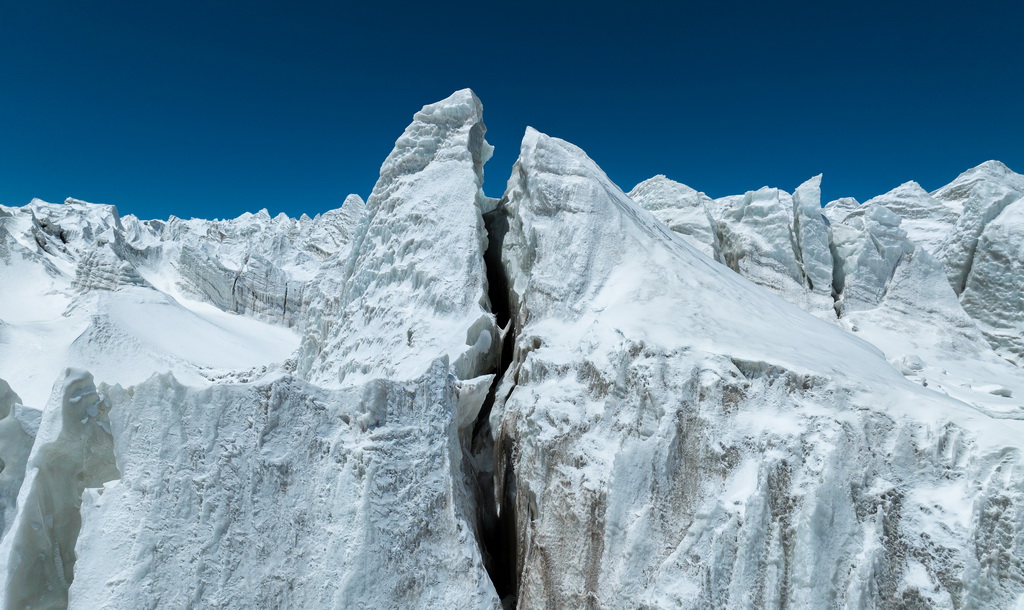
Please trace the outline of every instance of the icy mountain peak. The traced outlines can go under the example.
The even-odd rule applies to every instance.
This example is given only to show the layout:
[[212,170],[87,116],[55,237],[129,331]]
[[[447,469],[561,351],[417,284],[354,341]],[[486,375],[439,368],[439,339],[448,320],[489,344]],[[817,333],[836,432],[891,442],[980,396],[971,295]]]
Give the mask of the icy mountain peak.
[[652,212],[657,218],[703,253],[712,258],[718,258],[720,247],[715,224],[709,209],[715,202],[705,194],[686,185],[667,178],[663,175],[657,175],[636,185],[629,193],[629,197],[642,207]]
[[[520,270],[512,275],[514,294],[533,294],[524,303],[519,295],[520,318],[524,324],[535,318],[558,318],[566,321],[583,320],[581,330],[590,322],[588,316],[597,314],[637,333],[649,316],[666,315],[677,321],[684,319],[724,341],[729,333],[712,331],[727,324],[763,324],[762,313],[757,312],[761,292],[745,281],[740,281],[723,266],[701,256],[615,186],[600,167],[572,143],[529,130],[505,194],[510,223],[503,253],[507,268]],[[698,287],[713,285],[716,293],[733,295],[727,300],[752,309],[744,313],[716,309],[703,299],[713,297]],[[653,333],[644,339],[656,344],[689,343],[690,337]],[[776,200],[778,189],[763,189],[751,195]],[[572,252],[561,253],[555,243],[577,243]],[[535,241],[543,232],[545,246],[540,250]],[[637,318],[630,321],[628,311],[633,311]],[[821,322],[819,330],[829,327]]]
[[[808,194],[818,191],[818,200],[820,201],[820,192],[823,175],[819,173],[802,183],[794,192],[795,193],[802,190]],[[820,203],[817,207],[821,207]]]
[[988,160],[961,173],[954,182],[961,182],[970,179],[977,179],[983,177],[989,179],[997,179],[1019,175],[999,160]]
[[952,287],[960,295],[966,287],[973,265],[978,242],[987,225],[998,217],[1007,206],[1024,197],[1024,176],[1013,172],[1000,162],[989,161],[963,173],[952,182],[932,193],[933,197],[948,204],[960,213],[956,223],[939,248],[938,257],[944,264]]
[[801,264],[805,287],[811,292],[819,294],[821,302],[826,304],[833,292],[833,258],[830,248],[832,237],[829,225],[822,213],[821,198],[821,185],[822,175],[818,174],[801,184],[793,193],[793,232],[798,260]]
[[929,194],[919,183],[913,180],[911,180],[901,184],[887,193],[893,196],[912,197],[917,197]]
[[[488,312],[487,281],[482,257],[488,241],[483,227],[482,206],[488,201],[482,191],[483,167],[493,149],[485,140],[481,103],[468,88],[417,112],[382,166],[379,179],[365,205],[367,218],[360,222],[349,259],[341,271],[346,277],[338,293],[313,306],[322,318],[341,319],[337,330],[319,323],[306,335],[299,369],[324,384],[359,383],[371,378],[411,379],[419,377],[437,357],[448,356],[454,375],[465,380],[479,374],[491,360],[497,337],[493,316]],[[412,319],[403,313],[412,308],[422,312]]]
[[1017,192],[1018,196],[1024,195],[1024,176],[1013,171],[1001,162],[992,160],[985,162],[960,174],[955,180],[933,192],[933,196],[939,199],[949,201],[958,201],[971,198],[972,194],[987,195],[996,190]]
[[915,181],[908,181],[883,194],[870,199],[864,203],[885,205],[895,211],[898,210],[915,217],[934,213],[936,209],[941,213],[946,213],[947,204],[936,199]]
[[828,218],[831,223],[841,222],[849,213],[859,208],[860,204],[855,198],[849,197],[844,197],[828,202],[823,208],[823,214]]
[[[381,167],[381,180],[394,180],[404,175],[416,174],[432,162],[455,161],[461,156],[468,155],[482,176],[482,165],[490,158],[493,148],[483,140],[482,103],[470,89],[463,89],[436,103],[427,105],[414,115],[413,121],[398,140],[394,148]],[[371,208],[375,205],[374,196],[379,194],[376,186],[367,203]],[[465,130],[464,139],[456,134]],[[459,142],[459,145],[446,145],[450,142]]]
[[346,205],[355,206],[365,205],[363,198],[357,194],[349,194],[345,198],[341,207],[344,209]]
[[670,207],[693,206],[698,204],[709,198],[705,194],[682,183],[669,179],[662,173],[639,183],[629,192],[629,196],[649,210],[664,209]]
[[960,215],[962,206],[935,198],[914,181],[907,181],[886,193],[867,200],[864,207],[882,206],[902,218],[902,226],[912,241],[920,245],[933,254],[937,254]]
[[355,226],[362,220],[366,213],[366,205],[363,199],[357,194],[350,194],[345,199],[341,207],[338,211],[339,220],[347,226],[350,230],[354,230]]
[[812,217],[821,215],[821,187],[822,175],[818,174],[799,185],[793,193],[794,205],[801,210],[803,214]]

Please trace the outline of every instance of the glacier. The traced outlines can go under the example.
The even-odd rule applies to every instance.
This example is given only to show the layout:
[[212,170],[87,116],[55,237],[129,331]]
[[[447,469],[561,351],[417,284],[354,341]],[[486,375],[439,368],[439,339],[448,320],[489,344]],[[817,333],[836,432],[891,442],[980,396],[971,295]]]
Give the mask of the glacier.
[[248,212],[235,219],[144,220],[80,200],[0,207],[0,594],[6,608],[894,608],[1024,608],[1024,250],[1024,177],[991,160],[931,193],[911,181],[873,199],[821,202],[821,175],[788,191],[772,187],[716,199],[660,174],[624,192],[579,147],[528,128],[501,198],[484,195],[484,167],[491,155],[480,101],[468,88],[422,108],[396,142],[369,197],[348,196],[339,208],[311,218]]

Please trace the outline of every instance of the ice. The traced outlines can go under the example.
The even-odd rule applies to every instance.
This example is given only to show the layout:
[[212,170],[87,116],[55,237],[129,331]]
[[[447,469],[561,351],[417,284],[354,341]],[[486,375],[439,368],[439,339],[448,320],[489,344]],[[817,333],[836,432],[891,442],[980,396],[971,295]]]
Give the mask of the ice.
[[844,197],[839,199],[831,201],[823,207],[822,212],[831,224],[844,220],[849,213],[859,208],[859,202],[855,199],[851,197]]
[[[68,369],[54,394],[55,408],[47,412],[33,445],[18,501],[19,510],[0,546],[0,555],[4,556],[7,576],[0,585],[0,595],[4,598],[6,607],[63,607],[67,605],[68,588],[74,577],[74,568],[77,556],[75,547],[82,523],[80,509],[83,491],[89,487],[97,487],[120,476],[113,455],[113,440],[108,428],[98,423],[109,415],[110,403],[96,391],[91,374],[81,370]],[[88,413],[96,405],[96,417],[90,417]]]
[[864,206],[877,205],[883,206],[901,218],[901,227],[913,242],[923,247],[930,253],[934,255],[938,254],[940,247],[956,223],[962,211],[961,207],[953,203],[939,200],[933,197],[916,182],[910,181],[882,195],[873,198],[865,202]]
[[663,175],[659,175],[637,184],[628,195],[642,207],[648,210],[671,229],[684,237],[690,244],[709,257],[719,258],[719,247],[714,220],[710,216],[708,208],[713,202],[710,197],[687,186],[669,179]]
[[979,239],[974,260],[961,297],[964,309],[977,321],[980,328],[1001,356],[1020,365],[1024,365],[1024,244],[1020,238],[1024,233],[1024,199],[1019,199],[1006,207],[992,222],[987,224]]
[[120,483],[86,495],[71,602],[73,608],[135,608],[158,602],[175,608],[214,605],[242,608],[290,607],[496,607],[497,599],[483,569],[461,491],[462,471],[454,418],[455,389],[447,377],[447,363],[438,360],[419,380],[397,383],[381,380],[351,391],[327,391],[291,376],[253,384],[223,384],[203,390],[183,386],[170,376],[155,377],[128,390],[117,387],[106,390],[114,407],[110,416],[118,464],[124,464]]
[[912,252],[914,247],[901,227],[901,218],[881,205],[865,205],[847,215],[843,222],[832,225],[833,247],[836,253],[836,291],[841,297],[838,306],[841,313],[873,308],[885,295],[889,284],[901,260]]
[[12,288],[1,312],[0,371],[43,418],[34,441],[15,405],[0,418],[5,536],[0,551],[6,606],[38,604],[84,608],[219,605],[238,607],[500,607],[478,540],[477,491],[465,482],[476,475],[462,455],[490,389],[499,338],[489,306],[483,253],[488,241],[482,223],[482,166],[489,156],[478,99],[468,89],[420,111],[389,157],[369,203],[350,195],[339,210],[295,220],[262,211],[228,220],[139,221],[107,207],[75,202],[6,208],[0,221],[5,281]]
[[989,161],[963,173],[956,180],[931,194],[938,200],[962,211],[953,229],[939,248],[938,258],[944,262],[952,287],[958,295],[964,291],[978,248],[978,242],[986,226],[998,217],[1007,206],[1024,196],[1024,176],[1015,173],[1000,162]]
[[[621,193],[582,151],[562,141],[529,130],[503,201],[510,220],[503,253],[512,288],[517,330],[515,358],[497,393],[509,396],[490,415],[498,446],[514,446],[501,484],[514,488],[516,501],[502,509],[516,513],[520,607],[559,606],[747,607],[787,603],[795,607],[862,605],[881,608],[917,599],[921,572],[959,575],[956,585],[940,578],[926,594],[940,605],[963,599],[996,605],[1016,598],[1019,585],[999,574],[972,568],[992,561],[992,553],[969,542],[979,536],[1001,535],[982,505],[1000,496],[1017,512],[1021,503],[1019,453],[1004,464],[997,448],[1020,432],[1020,426],[997,424],[966,405],[903,380],[878,351],[843,330],[805,314],[694,251]],[[752,233],[771,216],[786,230],[782,193],[764,190],[727,203],[726,209],[764,256],[785,241],[757,241]],[[910,489],[941,488],[952,468],[954,480],[999,479],[978,504],[934,506],[908,496]],[[897,221],[867,209],[863,214],[903,248]],[[1008,561],[1002,569],[1017,570],[1020,563]]]
[[820,208],[820,175],[799,186],[793,195],[768,187],[743,195],[712,200],[702,193],[661,176],[657,176],[636,186],[630,194],[634,200],[699,250],[751,280],[776,292],[791,302],[824,318],[833,318],[833,260],[830,225]]
[[37,426],[33,420],[25,421],[26,414],[20,404],[21,398],[12,391],[6,381],[0,379],[0,467],[0,523],[0,536],[6,535],[13,521],[17,506],[17,499],[24,477],[28,458],[36,433]]
[[821,175],[788,192],[771,187],[717,199],[660,175],[624,194],[581,149],[528,128],[502,199],[483,195],[484,165],[490,156],[480,100],[464,89],[417,112],[386,160],[370,197],[351,195],[335,211],[294,219],[262,210],[235,218],[144,220],[80,200],[0,208],[0,593],[5,607],[137,608],[862,607],[1003,608],[1024,600],[1024,442],[1023,301],[1024,177],[989,161],[930,194],[911,181],[865,203],[842,197],[821,208]]
[[440,102],[422,108],[383,163],[379,179],[366,204],[367,219],[359,229],[335,290],[311,305],[319,310],[317,322],[307,331],[300,369],[314,381],[325,385],[356,384],[378,377],[401,379],[418,377],[431,359],[446,354],[459,378],[467,380],[486,368],[497,332],[489,308],[483,258],[487,240],[483,227],[483,166],[493,150],[483,137],[482,105],[472,92],[465,89]]
[[[938,261],[964,209],[964,199],[974,202],[967,209],[984,208],[989,197],[1003,198],[1021,180],[1001,164],[989,163],[972,170],[931,196],[915,183],[907,183],[862,205],[849,197],[832,201],[822,211],[828,223],[796,222],[797,218],[813,218],[820,178],[805,183],[794,194],[794,218],[788,221],[771,188],[706,204],[719,234],[704,243],[704,252],[719,248],[717,260],[811,313],[859,335],[881,349],[899,370],[906,370],[900,359],[915,353],[931,364],[907,374],[909,378],[997,417],[1024,417],[1022,404],[994,401],[984,393],[970,390],[979,380],[998,381],[1011,391],[1020,391],[1021,374],[1006,362],[1019,363],[1024,334],[1016,313],[1021,311],[1018,268],[1024,268],[1014,248],[1020,204],[1010,204],[988,224],[979,239],[968,280],[975,288],[958,296],[943,278],[943,264]],[[662,188],[634,189],[644,206],[657,212],[672,201]],[[831,261],[831,303],[808,293],[822,282]],[[794,267],[794,259],[808,278],[802,289],[776,270]],[[758,197],[767,203],[760,204],[764,214],[736,213]],[[805,227],[815,227],[817,237],[796,239]],[[693,244],[695,232],[679,226],[677,232]],[[791,222],[792,249],[786,246],[786,224]],[[775,219],[767,224],[757,219],[760,215]],[[660,177],[643,184],[662,185]],[[827,246],[830,257],[821,256]],[[779,191],[779,202],[787,196]]]

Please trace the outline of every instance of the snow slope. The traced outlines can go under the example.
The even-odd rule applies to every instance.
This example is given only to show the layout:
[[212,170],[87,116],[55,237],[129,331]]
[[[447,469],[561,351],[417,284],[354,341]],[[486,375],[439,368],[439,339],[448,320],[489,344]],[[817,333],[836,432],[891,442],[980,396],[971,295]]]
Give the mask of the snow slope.
[[[140,222],[133,217],[121,218],[112,206],[95,206],[72,200],[60,206],[36,200],[24,208],[5,208],[6,214],[0,218],[0,258],[5,264],[0,286],[5,297],[0,304],[0,358],[4,363],[3,375],[30,407],[43,408],[63,367],[79,367],[91,370],[105,383],[138,383],[158,371],[172,371],[198,385],[228,371],[256,367],[289,359],[300,338],[289,330],[248,317],[232,316],[218,300],[190,291],[200,266],[190,265],[184,275],[178,257],[197,236],[172,229],[185,221]],[[208,278],[208,285],[230,286],[231,278]],[[244,217],[235,223],[212,223],[247,226],[252,234],[253,221]],[[230,248],[217,240],[221,256]],[[204,241],[200,248],[215,249]]]

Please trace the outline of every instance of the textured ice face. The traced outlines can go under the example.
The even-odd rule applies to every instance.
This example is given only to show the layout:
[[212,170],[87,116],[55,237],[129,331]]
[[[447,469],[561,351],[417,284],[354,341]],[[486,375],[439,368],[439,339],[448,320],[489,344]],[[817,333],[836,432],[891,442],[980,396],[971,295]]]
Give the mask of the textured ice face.
[[15,518],[18,496],[24,477],[28,456],[34,441],[36,427],[25,421],[25,415],[20,398],[4,380],[0,379],[0,536],[5,536]]
[[1011,171],[1002,163],[989,161],[960,175],[956,180],[933,193],[936,199],[962,210],[955,226],[939,249],[938,257],[945,265],[950,282],[957,294],[961,294],[965,288],[977,252],[978,242],[987,224],[995,220],[1007,206],[1024,197],[1024,177]]
[[65,607],[77,556],[75,548],[82,522],[80,510],[83,491],[119,478],[113,452],[113,440],[108,417],[110,402],[96,390],[92,376],[82,370],[68,369],[55,392],[53,408],[46,412],[31,451],[29,465],[18,500],[19,510],[0,546],[0,554],[5,557],[6,587],[0,586],[6,607]]
[[955,181],[931,194],[938,200],[962,211],[956,223],[939,247],[938,258],[944,265],[951,285],[960,298],[965,311],[976,320],[994,348],[1004,357],[1019,365],[1024,348],[1024,328],[1020,314],[1020,254],[1016,250],[1020,240],[1009,237],[1018,233],[1020,221],[1020,202],[1024,195],[1024,176],[1015,173],[999,162],[989,161],[963,173]]
[[831,201],[823,207],[822,212],[832,225],[833,224],[840,222],[851,212],[857,209],[860,205],[858,201],[851,197],[844,197],[839,199]]
[[836,278],[842,298],[842,310],[847,312],[871,308],[877,305],[886,292],[890,280],[903,256],[910,253],[913,248],[901,226],[901,219],[885,207],[878,205],[865,205],[847,215],[843,222],[832,227],[834,248],[838,259]]
[[961,298],[965,310],[976,320],[999,354],[1019,365],[1024,365],[1024,266],[1024,242],[1021,238],[1024,233],[1024,199],[1019,199],[1006,207],[992,222],[986,225],[979,239],[975,255]]
[[337,271],[345,278],[313,305],[318,309],[313,327],[306,332],[300,369],[310,380],[323,384],[359,383],[378,377],[401,379],[418,377],[433,359],[446,354],[457,377],[469,380],[487,367],[498,338],[489,309],[483,254],[488,244],[482,218],[483,166],[492,150],[484,138],[481,103],[471,91],[463,90],[440,102],[426,106],[413,119],[382,166],[380,178],[367,202],[367,219],[353,243],[350,257]]
[[793,193],[795,250],[798,256],[807,289],[814,294],[824,296],[826,304],[833,291],[833,258],[830,249],[831,236],[830,225],[822,214],[820,186],[822,176],[818,175],[799,186]]
[[636,185],[628,196],[642,207],[648,210],[671,229],[682,236],[697,249],[711,258],[716,259],[720,257],[720,250],[715,223],[710,214],[708,208],[713,202],[710,197],[687,186],[669,179],[661,174]]
[[[1018,417],[1021,405],[993,400],[978,379],[1002,379],[1021,392],[1019,376],[1006,362],[1019,363],[1024,337],[1018,313],[1018,260],[1008,228],[1014,224],[1014,202],[1004,206],[1024,184],[1024,179],[997,162],[988,162],[961,175],[952,183],[930,195],[914,182],[908,182],[861,205],[851,198],[836,199],[820,210],[820,177],[808,181],[792,194],[793,214],[787,214],[786,193],[768,188],[741,196],[727,197],[705,204],[712,216],[716,234],[701,246],[706,253],[713,248],[718,261],[805,310],[859,335],[882,349],[893,363],[906,358],[924,358],[925,366],[907,376],[999,417]],[[634,189],[640,204],[693,244],[700,233],[661,212],[696,196],[694,190],[657,176]],[[952,270],[948,262],[960,255],[969,267],[961,296],[956,285],[937,281],[936,269]],[[973,254],[966,257],[972,231],[983,225]],[[803,286],[798,284],[797,268],[803,273]],[[986,230],[999,237],[985,239]],[[831,289],[830,301],[823,286]]]
[[820,175],[800,185],[792,195],[776,189],[766,188],[740,196],[728,197],[713,201],[702,193],[661,176],[657,176],[636,186],[629,196],[697,248],[751,280],[774,291],[795,304],[824,318],[833,318],[833,258],[830,223],[822,213],[820,201]]
[[869,199],[864,205],[878,205],[883,206],[901,218],[901,227],[913,242],[925,248],[929,253],[936,255],[962,212],[962,207],[954,203],[934,198],[916,182],[910,181],[882,195]]
[[156,377],[129,390],[106,389],[114,406],[109,417],[122,479],[86,493],[82,510],[84,525],[77,547],[79,558],[71,591],[72,607],[144,607],[155,602],[172,607],[219,605],[242,608],[293,607],[426,607],[493,608],[498,604],[475,542],[455,423],[456,388],[442,359],[429,366],[420,379],[397,382],[380,380],[346,391],[327,391],[291,376],[252,384],[222,384],[203,390],[183,386],[170,376]]
[[[1010,439],[997,424],[921,387],[901,382],[881,356],[849,334],[768,298],[765,292],[699,256],[623,195],[577,147],[535,132],[528,132],[504,201],[510,221],[502,252],[510,282],[518,329],[513,362],[497,394],[506,398],[490,415],[499,448],[506,448],[500,485],[515,490],[515,501],[505,505],[517,527],[520,607],[555,607],[648,605],[654,607],[832,606],[1007,604],[1019,595],[1018,563],[973,542],[994,537],[1018,549],[1019,537],[1000,535],[992,512],[1016,515],[1022,510],[1019,453],[1005,463],[998,447]],[[768,191],[737,204],[778,214],[780,196]],[[899,225],[883,213],[865,211],[865,221],[891,230]],[[981,567],[995,561],[1009,571],[997,576]],[[996,484],[972,492],[972,479]],[[557,282],[566,268],[572,270],[571,282]]]

